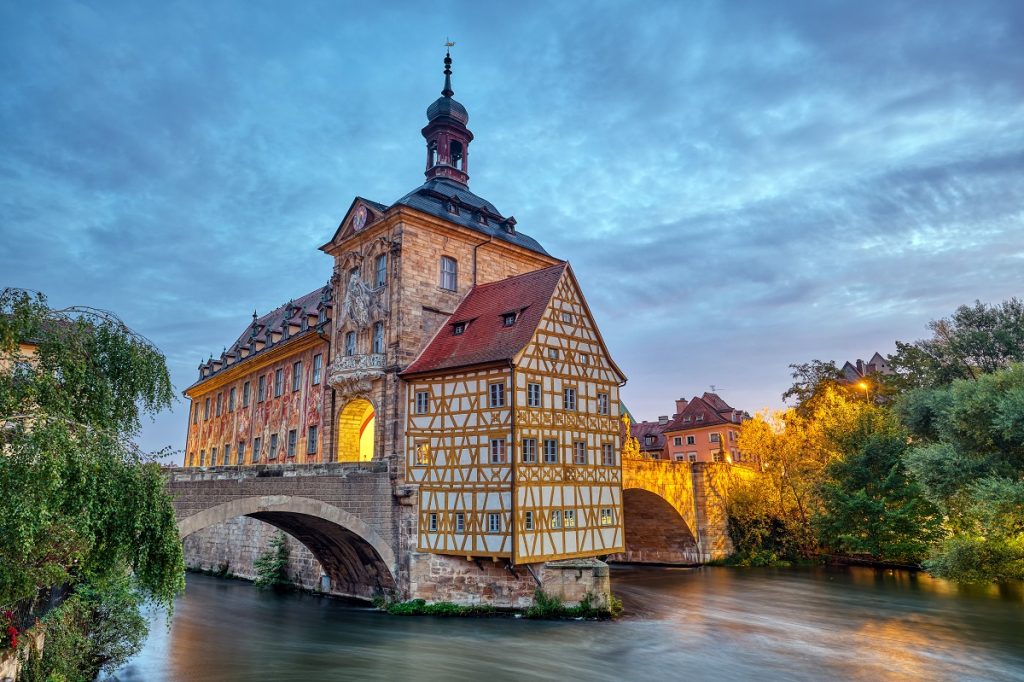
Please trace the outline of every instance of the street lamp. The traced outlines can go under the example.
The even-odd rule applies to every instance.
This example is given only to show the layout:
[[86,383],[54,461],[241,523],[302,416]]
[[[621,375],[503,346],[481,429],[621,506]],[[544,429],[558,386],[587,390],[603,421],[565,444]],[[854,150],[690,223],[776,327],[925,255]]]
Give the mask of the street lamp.
[[865,381],[862,380],[857,384],[858,388],[864,390],[865,394],[865,399],[867,403],[869,396],[869,384]]

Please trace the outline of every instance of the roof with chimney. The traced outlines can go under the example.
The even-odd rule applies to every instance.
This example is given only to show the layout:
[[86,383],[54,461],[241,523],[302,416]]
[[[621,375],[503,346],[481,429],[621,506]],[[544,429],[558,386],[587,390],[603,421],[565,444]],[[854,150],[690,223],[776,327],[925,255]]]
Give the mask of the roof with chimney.
[[[563,262],[552,266],[502,280],[474,286],[412,364],[402,372],[402,376],[512,360],[531,340],[563,274],[569,265]],[[510,326],[505,325],[503,316],[509,313],[516,313],[515,322]],[[455,333],[458,325],[463,325],[461,332]]]
[[750,417],[748,413],[728,405],[717,393],[705,392],[702,396],[691,399],[685,406],[663,429],[665,433],[725,424],[737,424]]
[[659,452],[664,449],[666,442],[663,430],[667,425],[657,421],[643,421],[631,425],[631,434],[637,438],[641,452],[651,452],[655,451]]

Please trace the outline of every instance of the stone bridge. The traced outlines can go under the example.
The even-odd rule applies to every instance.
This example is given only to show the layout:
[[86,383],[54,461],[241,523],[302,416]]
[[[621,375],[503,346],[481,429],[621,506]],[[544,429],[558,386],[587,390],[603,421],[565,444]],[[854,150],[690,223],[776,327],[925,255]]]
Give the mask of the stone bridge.
[[623,459],[623,508],[626,553],[610,556],[609,561],[693,565],[724,557],[733,551],[727,528],[726,502],[730,486],[735,480],[755,475],[751,470],[726,463],[695,463],[633,458]]
[[[386,592],[401,597],[428,595],[460,601],[475,599],[467,585],[492,584],[496,603],[528,603],[536,586],[528,571],[511,570],[498,564],[416,553],[414,499],[394,477],[396,462],[378,460],[308,465],[272,465],[169,469],[168,484],[190,566],[211,569],[221,566],[242,577],[253,577],[253,560],[266,549],[274,526],[291,536],[292,563],[290,571],[304,587],[367,599]],[[623,502],[626,552],[608,557],[612,561],[694,565],[727,555],[732,549],[726,529],[725,499],[732,480],[752,472],[724,463],[691,463],[629,459],[623,462]]]
[[[311,553],[330,582],[325,588],[330,592],[369,599],[385,591],[403,591],[398,583],[400,550],[399,519],[400,498],[394,496],[388,461],[374,461],[287,466],[280,465],[173,469],[168,474],[168,490],[173,496],[179,531],[183,539],[211,527],[226,528],[221,541],[241,546],[245,543],[246,525],[230,524],[241,517],[253,518],[280,529],[293,537]],[[257,553],[259,548],[252,548],[248,562]]]

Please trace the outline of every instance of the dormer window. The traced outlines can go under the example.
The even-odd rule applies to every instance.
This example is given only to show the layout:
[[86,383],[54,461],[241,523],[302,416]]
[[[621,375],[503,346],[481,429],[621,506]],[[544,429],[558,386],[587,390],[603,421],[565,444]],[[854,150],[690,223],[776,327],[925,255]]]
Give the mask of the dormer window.
[[459,215],[459,208],[457,204],[453,201],[447,202],[445,207],[447,212],[453,215]]
[[517,313],[513,312],[509,312],[502,315],[502,320],[503,326],[508,327],[513,326],[517,318]]
[[326,310],[327,309],[323,308],[319,310],[318,317],[318,324],[322,324],[326,322]]
[[704,414],[702,413],[698,415],[697,414],[696,421],[699,422],[703,422],[704,420]]
[[453,324],[453,335],[462,335],[465,331],[467,324],[466,322],[458,322]]
[[485,214],[481,212],[477,212],[475,215],[475,221],[482,225],[487,225],[487,218]]
[[307,317],[303,317],[301,324],[301,331],[306,331],[308,328],[308,319]]

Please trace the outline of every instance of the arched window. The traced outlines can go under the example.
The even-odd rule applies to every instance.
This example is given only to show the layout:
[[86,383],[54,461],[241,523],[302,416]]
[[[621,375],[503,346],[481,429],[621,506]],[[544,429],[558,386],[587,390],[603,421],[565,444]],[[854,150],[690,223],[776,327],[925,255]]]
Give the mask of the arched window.
[[384,326],[382,321],[377,321],[373,327],[373,348],[372,352],[375,354],[379,354],[384,353]]
[[429,157],[429,166],[432,167],[437,165],[438,161],[438,157],[437,142],[432,140],[429,145],[428,155]]
[[456,168],[456,169],[463,170],[463,147],[461,142],[452,140],[450,143],[450,164]]
[[453,258],[446,256],[442,256],[440,263],[440,287],[447,290],[453,291],[457,291],[457,261]]

